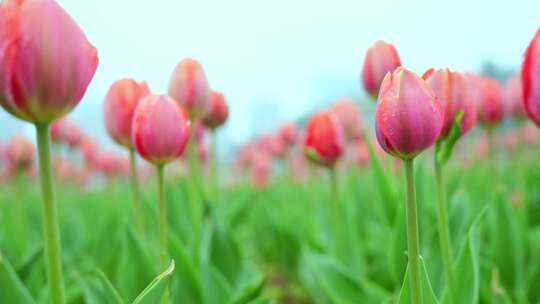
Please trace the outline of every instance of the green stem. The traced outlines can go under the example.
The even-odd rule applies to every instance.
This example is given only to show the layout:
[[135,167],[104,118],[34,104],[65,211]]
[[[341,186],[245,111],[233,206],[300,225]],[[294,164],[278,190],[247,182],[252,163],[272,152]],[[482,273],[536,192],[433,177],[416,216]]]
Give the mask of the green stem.
[[330,174],[330,183],[331,197],[332,203],[337,204],[339,203],[339,196],[337,179],[337,175],[335,167],[331,167],[329,170]]
[[37,142],[39,157],[41,187],[42,191],[43,209],[42,208],[44,239],[44,251],[46,264],[50,298],[50,303],[59,304],[65,303],[64,288],[64,282],[61,261],[61,248],[60,233],[55,195],[54,182],[51,164],[51,158],[49,136],[49,124],[40,124],[36,124]]
[[210,171],[211,176],[213,197],[215,199],[219,192],[218,159],[217,151],[218,153],[217,144],[217,134],[216,130],[212,130],[211,135],[212,140],[211,147],[212,151],[211,152],[211,173]]
[[[497,175],[495,164],[495,150],[493,134],[493,127],[492,129],[491,127],[486,129],[488,144],[488,158],[490,174],[493,180],[493,181],[497,182],[497,178],[496,173]],[[495,182],[494,186],[497,187],[497,185]],[[494,193],[496,192],[491,192]]]
[[422,304],[421,279],[420,275],[421,273],[419,249],[419,238],[417,214],[417,210],[413,168],[414,168],[414,159],[406,159],[404,162],[406,169],[407,205],[406,203],[407,233],[408,259],[408,268],[410,288],[411,303],[416,304]]
[[442,167],[435,155],[435,169],[438,203],[437,203],[439,239],[441,252],[447,283],[447,293],[448,301],[450,304],[454,303],[455,287],[453,275],[453,269],[452,267],[453,263],[451,243],[451,238],[449,230],[449,225],[445,192],[444,183],[442,175]]
[[130,156],[131,174],[132,193],[133,207],[134,217],[136,225],[139,231],[144,237],[145,231],[144,214],[142,208],[140,197],[140,190],[138,174],[136,162],[136,156],[134,148],[130,148],[129,151]]
[[189,197],[193,227],[193,253],[196,260],[199,259],[201,240],[201,216],[202,205],[199,200],[202,194],[199,190],[198,185],[199,168],[198,163],[197,143],[193,135],[188,143],[188,147],[189,173],[190,175],[188,179],[189,183]]
[[166,199],[164,179],[164,165],[157,165],[158,180],[159,202],[159,234],[160,256],[160,269],[162,270],[167,268],[167,212]]

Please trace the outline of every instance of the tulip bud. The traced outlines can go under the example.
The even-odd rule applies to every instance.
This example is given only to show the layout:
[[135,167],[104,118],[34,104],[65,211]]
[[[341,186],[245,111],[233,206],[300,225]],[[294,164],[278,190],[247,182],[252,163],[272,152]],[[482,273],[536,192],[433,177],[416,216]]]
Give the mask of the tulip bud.
[[76,148],[82,143],[83,137],[83,133],[81,129],[78,124],[71,120],[66,118],[62,118],[51,124],[50,133],[51,131],[51,139],[55,142],[62,143],[68,145],[72,148]]
[[459,112],[464,112],[460,122],[460,134],[463,135],[469,131],[474,125],[476,121],[476,107],[466,79],[464,76],[459,73],[450,71],[449,69],[442,69],[438,70],[430,69],[424,74],[423,78],[432,89],[442,104],[444,116],[443,127],[439,138],[443,139],[447,137],[454,123],[456,116]]
[[304,152],[308,158],[317,163],[324,166],[332,167],[342,155],[344,151],[344,136],[342,128],[333,113],[328,112],[321,112],[312,117],[307,126],[304,142]]
[[276,134],[269,133],[264,135],[259,139],[257,143],[260,150],[271,156],[275,157],[280,158],[285,156],[286,148],[280,137]]
[[98,62],[97,51],[87,40],[85,35],[71,17],[54,0],[18,0],[5,3],[0,5],[0,105],[7,111],[18,118],[35,123],[49,123],[71,111],[81,100],[95,72]]
[[527,49],[525,54],[525,58],[522,66],[521,75],[523,94],[524,107],[528,116],[534,121],[537,126],[540,126],[540,46],[540,30],[539,28]]
[[381,147],[389,154],[404,159],[412,159],[424,150],[432,146],[439,136],[442,129],[444,116],[442,105],[429,85],[414,73],[404,68],[400,67],[384,78],[379,94],[376,112],[376,136]]
[[201,65],[198,61],[191,59],[185,59],[177,64],[170,79],[168,92],[170,96],[180,103],[188,112],[191,119],[195,119],[203,117],[210,110],[211,104],[211,95],[208,82],[204,71]]
[[525,119],[527,115],[525,111],[523,99],[521,79],[519,75],[514,75],[506,84],[504,88],[503,97],[507,113],[512,116],[516,119],[520,120]]
[[132,121],[135,110],[141,98],[147,96],[150,92],[148,85],[145,82],[139,83],[131,79],[121,79],[112,84],[105,98],[104,109],[104,116],[106,128],[110,136],[119,144],[127,148],[132,147],[131,137]]
[[487,128],[492,128],[499,124],[502,121],[504,113],[503,94],[502,88],[496,80],[489,77],[469,74],[468,79],[473,96],[476,100],[478,122]]
[[298,136],[298,132],[296,128],[296,125],[292,123],[284,123],[279,130],[279,133],[278,133],[282,143],[286,146],[290,146],[294,145],[296,141]]
[[189,122],[187,116],[182,108],[177,104],[175,100],[165,95],[151,95],[142,99],[135,111],[133,119],[132,132],[132,140],[135,147],[138,152],[143,158],[156,165],[163,165],[170,162],[180,156],[184,151],[189,138]]
[[396,48],[392,45],[383,41],[377,41],[373,46],[369,48],[365,56],[362,77],[363,84],[366,90],[372,97],[376,98],[383,80],[386,74],[394,71],[397,67],[401,66],[400,58]]
[[354,141],[359,139],[363,137],[362,122],[362,117],[359,109],[356,103],[352,100],[346,99],[342,99],[334,104],[331,110],[335,115],[338,121],[342,126],[345,133],[346,139],[350,141]]
[[8,164],[11,170],[14,172],[21,170],[25,170],[29,169],[32,165],[35,157],[35,152],[34,145],[26,137],[19,135],[15,135],[11,140],[7,148],[6,155],[8,160]]
[[223,94],[219,92],[213,91],[211,94],[211,106],[209,110],[203,119],[203,123],[210,129],[214,129],[224,124],[228,117],[229,113],[228,107],[225,98]]

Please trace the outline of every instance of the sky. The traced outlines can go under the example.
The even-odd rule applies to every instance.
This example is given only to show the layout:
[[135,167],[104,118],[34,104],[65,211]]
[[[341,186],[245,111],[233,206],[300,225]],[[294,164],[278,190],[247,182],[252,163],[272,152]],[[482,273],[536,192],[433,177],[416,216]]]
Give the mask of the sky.
[[[95,76],[83,100],[70,116],[81,123],[88,132],[102,140],[103,145],[113,147],[112,141],[107,137],[102,119],[102,103],[109,86],[117,79],[128,77],[147,81],[154,93],[165,93],[171,73],[177,62],[188,57],[198,59],[203,65],[212,88],[224,93],[230,105],[230,118],[220,135],[220,144],[235,146],[255,135],[275,129],[282,122],[296,119],[328,105],[338,98],[345,96],[365,97],[359,78],[366,49],[377,40],[385,40],[395,45],[405,66],[421,74],[430,67],[449,67],[458,71],[477,70],[487,59],[498,65],[518,69],[525,49],[540,24],[540,1],[483,1],[465,0],[443,1],[416,0],[400,1],[320,0],[280,0],[268,1],[246,0],[145,0],[60,0],[60,4],[71,14],[98,50],[100,62]],[[0,111],[0,125],[4,126],[0,141],[20,132],[33,136],[32,127]]]

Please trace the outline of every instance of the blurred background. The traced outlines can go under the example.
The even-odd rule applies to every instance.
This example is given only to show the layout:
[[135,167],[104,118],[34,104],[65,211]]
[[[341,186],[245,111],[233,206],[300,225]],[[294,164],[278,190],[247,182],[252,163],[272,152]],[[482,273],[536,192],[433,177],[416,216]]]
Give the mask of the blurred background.
[[[388,41],[397,47],[404,65],[420,74],[430,67],[449,67],[458,71],[481,70],[494,74],[502,80],[510,73],[518,70],[524,50],[537,28],[540,1],[475,1],[464,0],[444,1],[419,0],[411,1],[377,1],[339,0],[335,1],[281,0],[269,1],[231,0],[225,1],[143,0],[59,0],[60,4],[73,16],[98,50],[100,61],[97,72],[82,102],[70,116],[81,124],[85,131],[98,138],[105,147],[117,149],[105,132],[102,117],[103,99],[112,81],[126,77],[147,81],[154,92],[161,93],[166,91],[170,75],[176,63],[186,57],[195,58],[203,64],[212,88],[224,92],[230,105],[230,119],[220,133],[222,157],[229,155],[241,143],[258,134],[276,128],[282,121],[297,120],[343,96],[352,96],[365,103],[364,112],[372,111],[359,80],[360,73],[366,49],[379,39]],[[26,133],[33,138],[33,126],[17,120],[0,110],[0,122],[3,128],[0,140],[6,140],[16,133]]]

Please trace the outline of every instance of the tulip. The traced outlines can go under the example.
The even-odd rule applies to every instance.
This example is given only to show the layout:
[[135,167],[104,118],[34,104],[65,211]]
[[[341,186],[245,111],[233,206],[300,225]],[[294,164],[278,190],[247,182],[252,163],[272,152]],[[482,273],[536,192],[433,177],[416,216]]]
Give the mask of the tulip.
[[140,201],[140,187],[137,172],[136,157],[131,138],[132,124],[134,112],[141,99],[150,93],[149,87],[145,82],[139,83],[131,79],[122,79],[113,83],[108,92],[105,98],[104,109],[104,117],[106,129],[115,142],[129,150],[131,171],[131,177],[133,212],[137,227],[142,234],[144,234],[144,216]]
[[27,170],[31,167],[34,161],[35,155],[35,149],[33,144],[26,137],[19,135],[15,135],[11,140],[8,145],[6,149],[6,156],[10,169],[15,173]]
[[527,115],[524,106],[521,79],[519,75],[515,75],[505,84],[503,92],[503,97],[504,103],[506,107],[506,112],[517,120],[522,121]]
[[306,136],[304,140],[304,152],[309,159],[320,165],[328,167],[333,167],[338,159],[343,155],[344,149],[344,141],[345,141],[342,128],[334,114],[327,112],[322,112],[313,116],[308,123],[306,130]]
[[253,186],[258,189],[264,188],[268,183],[270,172],[272,159],[270,155],[269,155],[263,151],[258,151],[260,152],[255,154],[253,159],[251,171],[251,178]]
[[[444,116],[442,130],[436,145],[435,161],[434,165],[438,198],[437,210],[439,239],[443,265],[448,287],[448,301],[453,304],[456,291],[453,270],[453,262],[450,232],[447,211],[446,195],[445,194],[442,170],[444,164],[449,157],[458,138],[468,132],[472,127],[476,120],[476,108],[466,78],[461,74],[445,69],[438,70],[430,69],[425,73],[423,77],[433,90],[438,97],[442,104]],[[457,119],[459,120],[459,132],[455,134],[450,135],[452,129]]]
[[160,251],[160,268],[165,269],[167,265],[167,216],[166,201],[164,183],[164,166],[168,163],[179,157],[184,151],[188,142],[190,132],[189,121],[185,112],[177,102],[170,97],[163,95],[159,96],[155,95],[151,95],[142,99],[135,111],[132,124],[132,141],[138,153],[145,159],[155,165],[158,173],[159,201],[159,229]]
[[267,133],[261,137],[258,141],[258,147],[263,151],[269,155],[274,157],[281,158],[285,156],[286,151],[284,143],[281,140],[278,134]]
[[281,141],[285,146],[289,147],[293,146],[296,142],[298,135],[298,131],[295,124],[291,123],[284,123],[279,130],[278,135],[281,140]]
[[365,88],[369,95],[376,98],[385,75],[394,71],[397,67],[401,66],[401,61],[398,53],[395,47],[392,45],[383,41],[377,41],[373,46],[369,48],[365,56],[362,74],[362,80]]
[[346,99],[342,99],[335,103],[331,110],[335,115],[342,126],[345,133],[346,139],[350,141],[355,141],[363,137],[362,123],[362,119],[360,111],[356,103],[352,100]]
[[228,117],[229,113],[228,107],[225,98],[223,94],[219,92],[213,91],[210,98],[211,102],[211,105],[209,110],[204,117],[203,120],[204,125],[212,130],[224,124]]
[[540,126],[540,50],[539,46],[540,42],[540,29],[539,29],[530,43],[526,51],[524,61],[522,65],[521,74],[524,107],[529,118],[538,126]]
[[427,83],[415,74],[403,68],[398,68],[391,75],[390,73],[385,77],[380,90],[376,113],[376,134],[380,145],[388,154],[407,160],[415,157],[424,150],[433,145],[439,136],[443,125],[443,108],[441,103]]
[[474,125],[476,121],[476,110],[474,100],[468,84],[466,78],[457,72],[453,72],[448,69],[435,70],[430,68],[423,76],[424,80],[430,85],[436,95],[442,103],[444,116],[443,123],[443,127],[440,134],[439,139],[443,140],[448,136],[454,123],[457,114],[461,111],[463,115],[460,121],[460,135],[466,134]]
[[85,35],[71,17],[54,0],[10,0],[0,5],[0,104],[6,111],[19,118],[36,124],[43,203],[44,238],[44,254],[47,272],[50,302],[61,304],[65,302],[61,257],[60,235],[57,217],[56,203],[50,153],[49,127],[50,123],[71,111],[81,100],[94,74],[98,64],[97,51],[87,40]]
[[416,199],[413,169],[413,162],[415,157],[424,150],[433,145],[439,136],[443,126],[444,117],[443,106],[429,85],[414,73],[401,67],[386,75],[380,89],[376,113],[376,134],[380,145],[387,153],[402,159],[405,164],[407,197],[406,211],[407,225],[408,273],[410,288],[411,303],[422,303],[422,283],[420,277],[421,271],[419,251],[419,240]]
[[467,74],[473,96],[476,100],[477,110],[477,118],[481,125],[488,129],[492,129],[498,125],[502,121],[504,113],[503,94],[502,88],[496,80],[489,77],[472,74]]
[[82,143],[83,137],[83,133],[81,129],[78,124],[73,121],[66,118],[63,118],[58,120],[51,124],[50,132],[52,141],[66,144],[72,148],[76,148]]
[[135,110],[141,99],[150,93],[149,87],[145,82],[139,83],[131,79],[121,79],[112,84],[105,98],[104,107],[104,117],[106,129],[115,142],[129,149],[133,146],[131,139],[132,121]]
[[195,120],[204,116],[210,109],[212,100],[208,82],[204,71],[200,63],[193,59],[184,59],[176,65],[170,80],[168,92],[170,96],[179,102],[188,112],[191,119]]

